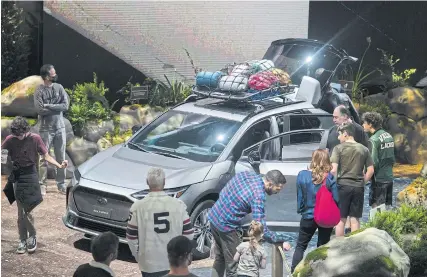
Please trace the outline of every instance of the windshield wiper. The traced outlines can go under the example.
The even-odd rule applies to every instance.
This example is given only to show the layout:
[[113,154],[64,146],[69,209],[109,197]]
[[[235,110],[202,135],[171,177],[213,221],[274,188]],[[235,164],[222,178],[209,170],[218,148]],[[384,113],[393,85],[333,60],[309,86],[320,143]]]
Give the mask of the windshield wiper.
[[179,159],[189,160],[191,159],[185,158],[184,157],[169,153],[165,152],[154,151],[150,151],[150,153],[152,153],[165,156],[170,157],[176,158]]
[[127,145],[130,145],[137,148],[139,150],[145,152],[149,152],[146,150],[141,146],[137,144],[132,142],[128,142]]

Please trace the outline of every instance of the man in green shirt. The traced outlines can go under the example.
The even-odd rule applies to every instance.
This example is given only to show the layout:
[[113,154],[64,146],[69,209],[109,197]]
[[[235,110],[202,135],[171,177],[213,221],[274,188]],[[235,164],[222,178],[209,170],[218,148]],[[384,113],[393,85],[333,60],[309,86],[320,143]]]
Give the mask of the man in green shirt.
[[[368,148],[361,144],[355,141],[354,137],[355,133],[355,126],[351,123],[345,123],[338,127],[338,131],[340,144],[334,147],[331,157],[332,168],[332,173],[337,179],[339,194],[339,206],[341,217],[340,223],[336,227],[336,236],[344,236],[344,228],[348,217],[350,217],[350,223],[351,231],[354,232],[360,228],[360,218],[362,217],[364,204],[364,189],[365,185],[371,178],[374,172],[373,162]],[[366,167],[366,173],[363,172]]]
[[373,208],[385,203],[389,208],[392,204],[393,178],[393,166],[395,162],[394,147],[394,139],[390,134],[382,129],[382,124],[383,120],[381,114],[374,112],[368,112],[363,114],[362,118],[364,130],[372,136],[370,136],[371,148],[372,148],[371,153],[374,164],[375,173],[371,185],[369,197],[369,205]]

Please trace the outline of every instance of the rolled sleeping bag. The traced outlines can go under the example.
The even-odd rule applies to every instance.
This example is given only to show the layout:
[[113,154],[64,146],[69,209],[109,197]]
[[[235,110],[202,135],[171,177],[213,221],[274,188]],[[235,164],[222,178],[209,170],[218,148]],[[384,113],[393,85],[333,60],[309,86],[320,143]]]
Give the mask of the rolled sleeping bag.
[[248,63],[252,64],[253,73],[261,72],[264,71],[268,70],[272,68],[274,68],[274,64],[271,60],[267,60],[266,59],[262,60],[255,60]]
[[205,88],[214,89],[218,88],[218,83],[220,79],[224,74],[224,73],[220,71],[212,72],[202,71],[196,74],[196,86],[200,88]]
[[230,75],[234,76],[238,76],[241,75],[249,77],[251,75],[252,71],[252,66],[248,63],[242,63],[235,66],[230,74]]
[[219,89],[222,91],[228,91],[233,93],[237,93],[246,91],[248,88],[248,78],[245,76],[235,76],[227,75],[229,76],[224,76],[220,79],[219,84]]

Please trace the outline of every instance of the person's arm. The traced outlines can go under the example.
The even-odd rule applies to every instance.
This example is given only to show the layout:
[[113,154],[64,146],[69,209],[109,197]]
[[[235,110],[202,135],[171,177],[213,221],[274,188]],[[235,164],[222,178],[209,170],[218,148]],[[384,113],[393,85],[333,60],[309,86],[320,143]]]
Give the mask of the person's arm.
[[126,236],[128,243],[130,249],[132,254],[138,262],[139,243],[138,232],[138,224],[137,219],[136,212],[133,207],[131,207],[126,232]]
[[374,170],[379,168],[378,148],[378,146],[377,141],[371,140],[372,147],[371,151],[372,163],[373,161]]
[[242,243],[238,245],[236,249],[236,252],[233,259],[235,262],[239,262],[240,258],[242,252],[244,247],[243,244],[244,243]]
[[265,217],[265,211],[264,207],[265,205],[265,201],[259,197],[255,197],[252,201],[251,207],[253,220],[260,222],[263,225],[264,229],[264,233],[263,237],[267,242],[272,243],[277,243],[284,242],[287,240],[287,236],[283,234],[277,233],[270,230],[268,228],[266,224]]
[[305,204],[303,191],[302,187],[301,172],[300,172],[297,177],[296,185],[297,187],[297,213],[301,214],[304,208]]
[[40,87],[38,87],[34,93],[34,103],[36,111],[39,115],[47,115],[52,114],[52,112],[51,110],[46,108],[42,98],[42,92]]
[[60,85],[59,88],[60,102],[56,104],[45,104],[44,107],[50,110],[55,111],[60,111],[64,112],[68,110],[69,108],[69,99],[68,95],[62,85]]
[[62,161],[61,164],[56,161],[52,156],[50,156],[46,147],[40,136],[36,135],[33,135],[33,136],[36,141],[37,152],[38,152],[41,157],[42,155],[44,159],[51,164],[57,167],[58,168],[66,168],[68,165],[68,161],[66,160]]
[[366,155],[365,165],[366,171],[366,172],[364,176],[364,180],[365,184],[370,181],[374,173],[374,164],[371,156],[369,152]]
[[331,172],[334,176],[336,180],[337,178],[338,166],[340,158],[339,155],[339,148],[337,147],[336,146],[332,152],[330,160],[332,164],[332,168]]
[[330,189],[331,192],[334,200],[338,206],[339,200],[339,195],[338,188],[336,180],[332,174],[330,174],[327,178],[327,184]]
[[265,269],[267,264],[267,258],[265,250],[265,248],[262,252],[262,256],[260,266],[261,269]]
[[183,212],[183,226],[182,235],[187,237],[188,239],[192,240],[194,237],[194,229],[187,211],[186,209],[186,205],[182,202],[184,211]]
[[10,146],[10,142],[11,136],[7,136],[4,141],[3,141],[1,145],[1,149],[8,150],[9,152]]

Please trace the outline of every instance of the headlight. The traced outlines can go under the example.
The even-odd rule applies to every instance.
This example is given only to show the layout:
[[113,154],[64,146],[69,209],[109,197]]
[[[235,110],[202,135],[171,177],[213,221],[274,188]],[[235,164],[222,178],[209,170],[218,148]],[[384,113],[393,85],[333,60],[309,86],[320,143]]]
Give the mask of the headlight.
[[[169,189],[166,189],[163,191],[167,194],[172,197],[178,198],[187,190],[189,186],[184,186],[186,187],[181,187]],[[144,190],[131,194],[132,197],[138,199],[138,200],[144,198],[149,192],[149,190]]]

